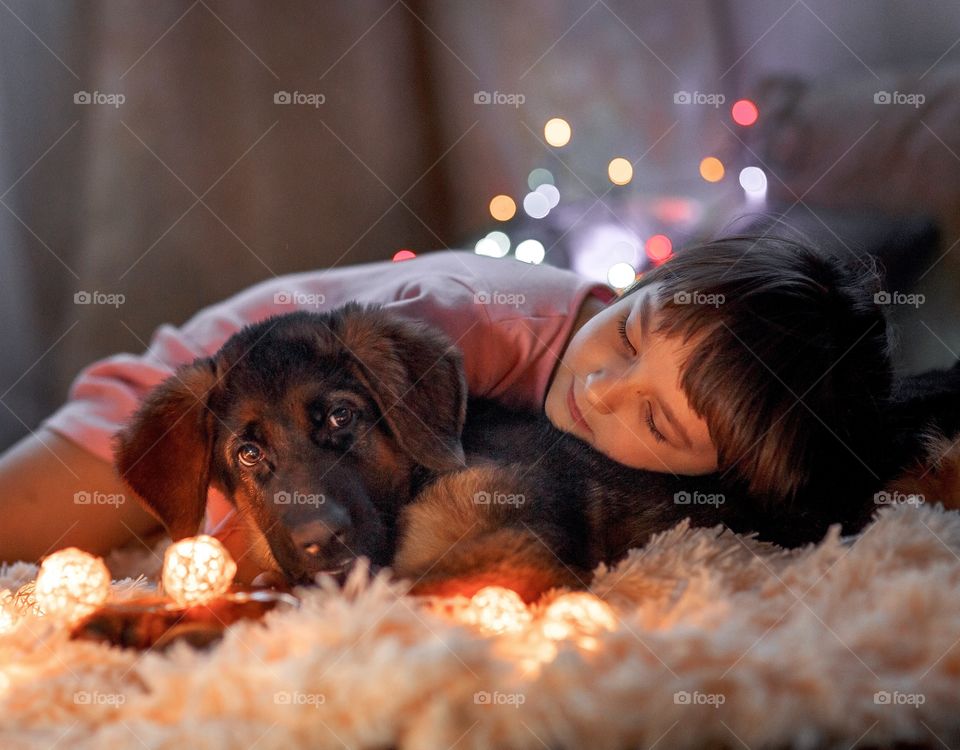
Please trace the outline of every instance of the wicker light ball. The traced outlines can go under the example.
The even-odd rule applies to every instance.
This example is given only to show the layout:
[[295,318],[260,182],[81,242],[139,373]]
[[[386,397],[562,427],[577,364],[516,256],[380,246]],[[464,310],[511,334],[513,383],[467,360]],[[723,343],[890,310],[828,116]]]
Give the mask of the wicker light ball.
[[162,576],[163,591],[179,605],[186,607],[206,603],[227,592],[237,571],[237,566],[227,550],[218,539],[208,535],[200,535],[181,540],[171,545],[165,552]]
[[520,596],[513,590],[497,586],[488,586],[477,591],[471,599],[465,618],[468,622],[489,633],[496,634],[521,631],[531,620],[531,614]]
[[106,601],[110,592],[111,574],[101,558],[74,547],[68,547],[46,557],[41,564],[35,583],[33,593],[37,607],[47,616],[76,620],[91,612]]

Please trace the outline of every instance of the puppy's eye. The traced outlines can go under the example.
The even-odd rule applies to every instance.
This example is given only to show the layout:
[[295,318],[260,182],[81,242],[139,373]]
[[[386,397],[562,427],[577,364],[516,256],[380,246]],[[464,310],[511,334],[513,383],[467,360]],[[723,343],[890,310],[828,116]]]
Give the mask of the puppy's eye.
[[252,467],[263,459],[264,455],[260,448],[256,445],[252,443],[245,443],[240,446],[237,453],[238,459],[243,466]]
[[355,411],[347,407],[337,407],[331,411],[328,420],[330,427],[337,429],[347,426],[354,421]]

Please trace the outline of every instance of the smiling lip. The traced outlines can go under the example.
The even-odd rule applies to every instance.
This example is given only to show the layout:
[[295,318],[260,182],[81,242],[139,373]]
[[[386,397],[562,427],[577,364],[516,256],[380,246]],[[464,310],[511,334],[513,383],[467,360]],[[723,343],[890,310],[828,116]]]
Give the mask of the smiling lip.
[[577,406],[574,395],[574,388],[572,383],[567,398],[568,409],[576,424],[581,425],[586,431],[592,435],[592,431],[586,423],[581,412]]

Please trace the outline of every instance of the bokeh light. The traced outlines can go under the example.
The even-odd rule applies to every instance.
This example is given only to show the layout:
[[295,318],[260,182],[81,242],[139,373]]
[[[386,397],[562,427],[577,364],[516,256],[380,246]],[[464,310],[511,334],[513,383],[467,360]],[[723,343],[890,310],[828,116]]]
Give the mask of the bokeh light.
[[527,180],[528,187],[531,191],[536,190],[542,185],[555,185],[555,181],[554,177],[550,171],[544,168],[534,168],[529,174]]
[[238,567],[228,551],[217,538],[207,535],[200,535],[180,540],[169,546],[165,552],[162,574],[163,591],[183,608],[209,602],[226,592],[232,583]]
[[550,210],[550,203],[548,198],[541,192],[534,191],[529,193],[524,197],[523,204],[524,211],[532,218],[539,219],[546,217]]
[[555,147],[562,147],[568,144],[571,138],[572,132],[570,124],[565,120],[561,118],[552,118],[546,124],[544,128],[544,135],[548,144]]
[[499,244],[488,236],[486,236],[477,241],[474,250],[475,254],[490,257],[502,257]]
[[416,255],[413,251],[406,249],[401,249],[396,252],[393,256],[392,261],[397,262],[412,259],[416,257]]
[[650,237],[645,244],[645,251],[650,260],[657,262],[661,262],[669,258],[672,253],[672,241],[665,235],[661,234],[657,234]]
[[609,162],[608,167],[608,174],[610,181],[617,185],[626,185],[633,179],[633,165],[628,159],[621,157],[616,157]]
[[757,121],[759,114],[757,105],[749,99],[740,99],[733,104],[731,110],[732,117],[735,123],[742,126],[751,126]]
[[748,193],[753,195],[757,195],[765,193],[767,189],[767,179],[763,170],[755,166],[748,166],[741,170],[739,177],[739,181],[742,188]]
[[631,264],[624,262],[620,262],[611,266],[608,271],[607,278],[609,285],[617,289],[624,289],[635,281],[636,277],[636,272]]
[[491,215],[495,220],[502,221],[508,221],[513,218],[516,213],[516,202],[509,196],[501,194],[496,196],[491,200],[489,208]]
[[488,233],[487,238],[495,242],[498,246],[500,250],[500,254],[499,257],[505,256],[509,252],[511,245],[508,235],[501,231],[492,231]]
[[537,264],[541,263],[545,256],[545,249],[542,243],[533,239],[529,239],[521,242],[517,245],[515,252],[515,257],[519,260],[533,264]]
[[560,198],[560,194],[558,189],[554,185],[545,183],[537,187],[535,191],[536,192],[543,195],[547,198],[549,206],[551,210],[558,205]]
[[712,156],[708,156],[701,161],[699,168],[700,174],[705,181],[713,183],[719,181],[724,177],[725,171],[723,163],[717,158]]
[[61,617],[72,621],[87,615],[106,601],[110,593],[111,575],[102,559],[76,547],[68,547],[51,554],[43,560],[36,579],[34,593],[37,605],[49,616]]

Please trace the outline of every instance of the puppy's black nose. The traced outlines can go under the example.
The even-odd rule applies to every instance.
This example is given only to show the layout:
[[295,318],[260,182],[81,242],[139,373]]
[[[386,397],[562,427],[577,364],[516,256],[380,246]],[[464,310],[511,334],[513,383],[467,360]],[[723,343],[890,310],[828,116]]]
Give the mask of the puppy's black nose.
[[291,536],[295,546],[311,557],[323,557],[331,546],[342,546],[351,527],[349,515],[344,509],[337,512],[326,514],[325,518],[312,520],[299,525],[291,531]]

